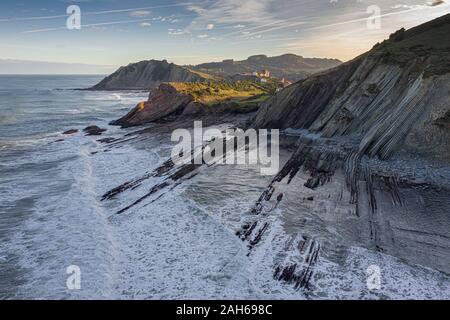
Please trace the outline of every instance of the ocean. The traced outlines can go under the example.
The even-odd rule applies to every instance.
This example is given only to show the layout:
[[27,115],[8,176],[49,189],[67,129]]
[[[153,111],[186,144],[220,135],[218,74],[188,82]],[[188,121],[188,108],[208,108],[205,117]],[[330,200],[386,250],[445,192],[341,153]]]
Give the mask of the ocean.
[[[258,166],[220,166],[202,171],[194,178],[178,186],[157,201],[145,203],[122,215],[116,215],[116,211],[148,192],[149,187],[161,181],[155,178],[111,201],[100,201],[106,191],[156,168],[168,158],[172,145],[168,136],[142,135],[130,142],[115,146],[97,141],[102,138],[121,138],[137,129],[122,129],[107,124],[120,117],[149,95],[145,92],[100,92],[73,90],[90,86],[101,80],[102,76],[0,76],[0,299],[220,299],[397,298],[449,298],[448,277],[436,271],[407,264],[393,257],[373,252],[345,242],[339,243],[339,250],[321,257],[314,279],[315,287],[307,292],[273,279],[273,267],[278,260],[286,258],[285,243],[302,228],[306,228],[325,243],[334,241],[337,231],[324,220],[305,225],[297,223],[299,218],[316,219],[312,216],[298,217],[293,206],[286,217],[278,219],[275,215],[269,234],[252,255],[248,255],[248,247],[235,234],[245,213],[249,210],[272,178],[260,175]],[[377,291],[366,288],[367,266],[378,264],[383,271],[383,287]],[[85,136],[81,130],[89,124],[108,129],[102,136]],[[78,269],[79,286],[71,287],[73,265]],[[62,135],[68,129],[80,129],[75,135]]]

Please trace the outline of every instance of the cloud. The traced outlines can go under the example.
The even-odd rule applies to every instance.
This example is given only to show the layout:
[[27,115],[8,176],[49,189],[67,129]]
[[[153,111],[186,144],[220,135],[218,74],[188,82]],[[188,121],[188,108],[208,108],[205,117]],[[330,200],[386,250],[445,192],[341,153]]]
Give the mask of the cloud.
[[398,4],[392,7],[394,9],[410,9],[414,10],[421,9],[425,9],[429,7],[433,7],[441,5],[445,3],[443,0],[433,0],[429,1],[424,4],[413,4],[409,5],[405,4]]
[[214,29],[214,24],[208,24],[206,27],[207,30],[211,30]]
[[188,32],[186,30],[180,29],[168,29],[168,34],[171,35],[175,36],[187,34]]
[[[110,10],[99,11],[85,12],[81,13],[85,16],[88,15],[99,15],[121,13],[137,11],[145,11],[151,9],[159,9],[177,7],[187,7],[193,4],[186,2],[184,3],[178,3],[163,5],[159,5],[137,8],[130,8]],[[20,17],[0,18],[0,22],[13,21],[21,21],[44,20],[49,20],[54,19],[65,18],[68,16],[65,14],[61,15],[36,16],[28,17]],[[72,3],[75,1],[65,1],[68,3]],[[91,0],[84,0],[83,2],[88,2]],[[29,10],[24,11],[29,13]],[[80,0],[76,2],[82,2]]]
[[129,14],[130,17],[139,18],[147,17],[152,12],[145,10],[138,10],[134,11],[131,11]]
[[94,31],[106,31],[107,29],[106,27],[102,26],[91,26],[90,25],[89,30]]
[[199,34],[201,35],[197,35],[197,38],[203,39],[208,38],[208,35],[206,34]]
[[147,22],[144,22],[140,23],[140,26],[143,27],[150,27],[151,25],[151,23]]
[[[140,19],[138,20],[130,20],[116,21],[99,23],[89,24],[85,24],[81,26],[81,29],[88,28],[103,26],[112,25],[126,24],[144,22],[148,21],[150,19]],[[66,26],[62,27],[50,28],[37,29],[24,31],[21,33],[32,33],[47,32],[52,31],[67,30]]]
[[273,0],[248,0],[244,1],[240,0],[218,0],[211,2],[206,2],[202,4],[191,5],[186,8],[199,16],[195,20],[198,22],[203,22],[207,25],[207,21],[212,21],[219,24],[226,24],[249,23],[253,24],[266,22],[273,19],[273,15],[271,13],[271,6],[275,4],[275,6],[277,1]]

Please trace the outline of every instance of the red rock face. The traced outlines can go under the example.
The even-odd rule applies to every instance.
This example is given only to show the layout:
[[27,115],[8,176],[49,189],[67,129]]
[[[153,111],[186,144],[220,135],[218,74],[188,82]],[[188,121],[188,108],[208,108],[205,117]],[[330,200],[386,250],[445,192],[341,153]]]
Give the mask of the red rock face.
[[179,93],[174,87],[168,84],[161,84],[158,88],[152,91],[148,101],[139,103],[134,109],[122,118],[111,123],[114,125],[120,125],[123,127],[128,127],[135,126],[151,122],[157,121],[172,115],[176,115],[182,113],[186,107],[188,105],[193,101],[192,97],[188,95]]

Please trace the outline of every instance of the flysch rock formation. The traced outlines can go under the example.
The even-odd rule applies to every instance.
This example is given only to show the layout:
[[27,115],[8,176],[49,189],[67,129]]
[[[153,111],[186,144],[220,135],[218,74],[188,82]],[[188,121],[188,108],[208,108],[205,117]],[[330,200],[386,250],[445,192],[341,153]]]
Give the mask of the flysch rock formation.
[[403,151],[429,157],[450,161],[448,121],[450,109],[449,83],[450,57],[450,38],[447,34],[450,30],[450,14],[407,31],[402,30],[391,36],[390,40],[376,46],[369,52],[328,72],[313,76],[304,81],[294,84],[280,92],[263,104],[254,121],[253,127],[262,127],[307,129],[313,132],[320,132],[323,137],[348,136],[357,136],[360,141],[360,153],[387,158],[394,152]]
[[[294,261],[274,261],[274,278],[301,287],[309,287],[317,259],[322,255],[329,258],[339,245],[338,237],[333,244],[327,239],[315,239],[310,225],[325,220],[328,227],[337,228],[343,241],[400,258],[410,263],[426,266],[450,274],[450,132],[448,124],[450,107],[450,14],[407,31],[401,30],[391,35],[390,39],[375,46],[372,50],[341,66],[294,84],[280,92],[263,104],[253,121],[253,128],[285,128],[287,133],[298,137],[296,151],[256,202],[238,234],[252,249],[270,232],[273,215],[290,216],[290,223],[302,225],[304,235],[293,234],[290,247],[300,257]],[[309,221],[303,217],[312,215],[314,219]]]
[[[277,93],[263,104],[251,121],[250,128],[282,128],[282,144],[294,142],[292,155],[265,189],[248,212],[243,212],[241,225],[235,232],[248,246],[248,256],[259,256],[259,248],[269,247],[275,238],[284,248],[264,264],[272,266],[274,279],[290,284],[313,296],[318,283],[327,276],[327,270],[321,262],[329,261],[346,268],[352,248],[365,248],[374,253],[383,253],[377,261],[382,261],[388,255],[410,264],[421,265],[450,275],[450,118],[450,37],[450,14],[407,31],[401,30],[368,52],[347,63],[294,84]],[[103,201],[117,197],[124,192],[130,192],[152,177],[163,178],[136,201],[124,206],[117,214],[124,214],[134,207],[157,200],[184,181],[192,178],[201,170],[214,170],[214,166],[187,164],[176,166],[168,159],[164,164],[105,193]],[[169,88],[162,87],[163,92],[166,88],[179,104],[168,103],[166,109],[174,113],[183,112],[190,103]],[[184,127],[188,123],[169,122],[160,128]],[[126,120],[139,122],[139,114],[131,112]],[[141,133],[157,130],[157,126],[141,129]],[[153,112],[152,117],[159,118],[159,112],[155,105]],[[134,137],[127,136],[121,143],[125,143]],[[280,226],[286,235],[280,236]],[[186,117],[178,117],[178,122]],[[231,140],[223,143],[235,143]]]
[[92,90],[148,90],[164,82],[198,82],[206,80],[201,74],[192,71],[186,68],[170,63],[165,60],[161,61],[155,60],[148,60],[130,64],[127,66],[119,68],[117,71],[103,79],[101,82],[89,89]]

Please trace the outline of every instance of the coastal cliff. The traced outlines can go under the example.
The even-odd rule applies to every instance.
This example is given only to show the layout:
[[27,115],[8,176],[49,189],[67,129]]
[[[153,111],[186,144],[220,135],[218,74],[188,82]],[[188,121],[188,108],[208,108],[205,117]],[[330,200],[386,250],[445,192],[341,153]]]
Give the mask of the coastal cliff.
[[403,151],[434,158],[450,161],[450,134],[449,127],[450,101],[448,93],[450,88],[450,15],[447,15],[407,31],[401,30],[392,35],[389,40],[377,45],[370,51],[338,67],[294,84],[278,93],[262,105],[253,122],[253,127],[260,127],[306,129],[320,134],[324,137],[351,136],[358,138],[361,153],[386,159],[395,152]]
[[147,101],[141,102],[125,116],[115,121],[111,122],[112,125],[119,125],[123,127],[130,127],[158,121],[172,121],[176,120],[180,117],[187,117],[219,114],[220,115],[229,113],[234,114],[241,114],[255,112],[258,108],[260,103],[264,101],[282,85],[279,81],[273,79],[263,84],[248,80],[232,82],[218,82],[188,83],[172,82],[160,84],[158,87],[151,90]]
[[[372,50],[341,66],[294,84],[279,92],[262,104],[252,123],[254,128],[281,128],[285,134],[296,138],[295,151],[254,204],[237,235],[249,245],[250,250],[273,235],[273,216],[294,214],[299,217],[311,215],[315,218],[304,224],[298,217],[303,232],[301,237],[294,236],[289,241],[289,255],[298,255],[298,259],[285,259],[274,263],[274,279],[293,284],[297,288],[311,288],[318,260],[336,250],[335,246],[309,234],[309,225],[321,220],[339,227],[339,234],[355,245],[400,258],[411,263],[430,267],[450,274],[449,250],[450,170],[450,98],[450,14],[406,31],[402,29],[395,33],[386,41],[375,46]],[[281,212],[272,212],[274,207],[280,208]]]
[[186,106],[190,104],[193,100],[191,96],[180,93],[172,86],[168,84],[161,84],[159,87],[151,91],[148,102],[141,102],[125,116],[115,121],[111,122],[112,125],[119,125],[123,127],[129,127],[159,120],[165,117],[182,113]]
[[[250,207],[238,213],[238,226],[233,225],[233,231],[246,244],[248,257],[266,257],[264,249],[278,243],[274,257],[264,260],[265,266],[271,268],[273,278],[309,293],[320,291],[320,279],[330,274],[323,263],[330,261],[346,268],[348,255],[363,248],[381,257],[393,256],[413,265],[421,265],[450,275],[450,218],[450,103],[449,99],[450,85],[450,14],[408,30],[400,30],[368,52],[346,63],[266,95],[256,114],[249,123],[252,128],[277,128],[282,130],[281,140],[292,140],[287,159]],[[220,170],[220,166],[189,163],[177,165],[169,159],[156,169],[124,183],[106,192],[101,200],[106,201],[130,192],[155,177],[164,179],[152,183],[145,193],[136,200],[124,205],[117,214],[139,209],[145,203],[157,201],[177,186],[195,177],[204,170]],[[142,123],[144,113],[146,120],[186,120],[184,124],[192,125],[192,118],[187,118],[187,110],[209,111],[207,104],[199,101],[193,85],[187,93],[183,86],[172,85],[163,86],[118,123],[126,126]],[[137,131],[135,135],[174,129],[181,125],[173,121]],[[206,90],[218,95],[212,86]],[[235,145],[233,139],[222,142]]]
[[170,63],[165,60],[161,61],[155,60],[151,60],[130,64],[125,67],[120,67],[117,71],[105,78],[99,83],[91,88],[91,90],[149,90],[149,89],[157,86],[163,82],[198,82],[205,81],[207,77],[183,67]]

